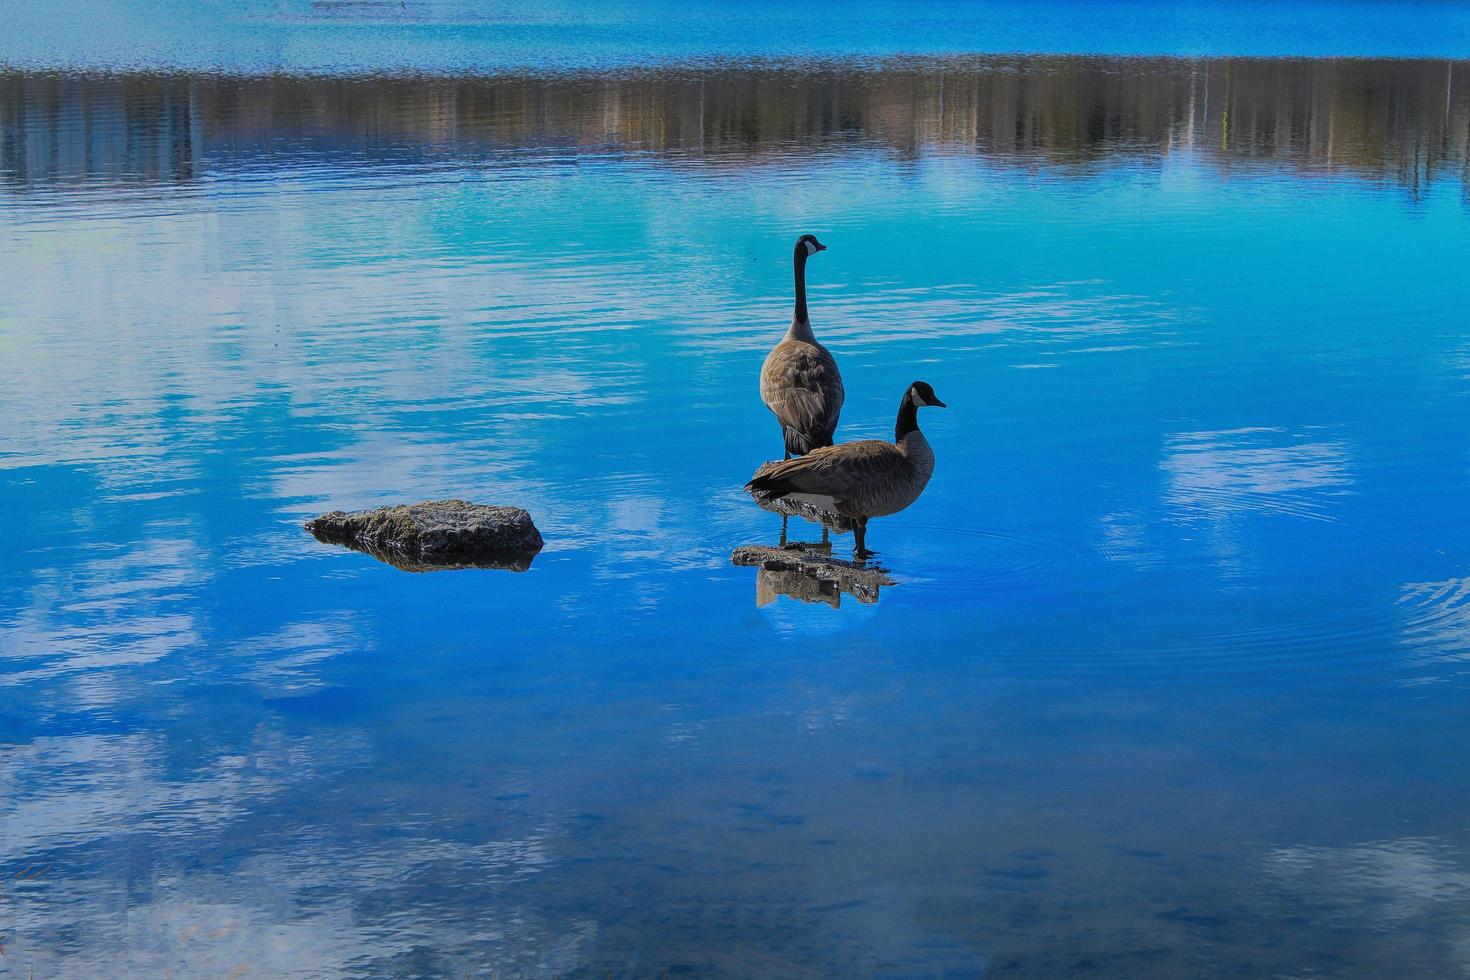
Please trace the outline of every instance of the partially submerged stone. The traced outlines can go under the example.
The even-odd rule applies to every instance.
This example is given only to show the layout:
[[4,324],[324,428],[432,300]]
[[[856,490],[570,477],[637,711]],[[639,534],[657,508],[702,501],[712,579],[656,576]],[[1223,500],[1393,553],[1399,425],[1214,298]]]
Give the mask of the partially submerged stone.
[[838,608],[842,592],[864,603],[877,602],[880,587],[896,584],[881,566],[846,561],[832,556],[816,545],[791,544],[784,547],[752,545],[737,547],[732,554],[732,564],[757,567],[757,605],[765,605],[781,594],[807,602],[821,602]]
[[527,510],[515,507],[481,505],[453,498],[351,512],[333,511],[306,522],[304,527],[319,540],[360,550],[401,569],[415,572],[459,568],[500,568],[524,572],[544,543]]

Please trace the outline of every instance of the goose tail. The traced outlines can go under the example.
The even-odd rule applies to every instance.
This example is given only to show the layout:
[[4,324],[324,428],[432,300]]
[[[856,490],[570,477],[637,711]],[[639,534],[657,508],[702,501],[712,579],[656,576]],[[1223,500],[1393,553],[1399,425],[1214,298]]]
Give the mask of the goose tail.
[[811,451],[814,446],[813,440],[799,432],[789,429],[784,429],[784,450],[792,456],[801,456]]
[[777,500],[796,489],[788,480],[773,472],[780,464],[773,462],[762,465],[745,485],[744,489],[751,494],[770,500]]

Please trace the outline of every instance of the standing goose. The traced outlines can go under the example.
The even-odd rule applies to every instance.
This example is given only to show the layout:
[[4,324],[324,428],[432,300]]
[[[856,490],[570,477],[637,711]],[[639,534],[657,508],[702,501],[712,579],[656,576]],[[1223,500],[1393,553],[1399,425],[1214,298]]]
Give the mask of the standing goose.
[[762,400],[778,419],[783,431],[786,459],[803,455],[817,448],[831,446],[845,394],[836,362],[826,348],[816,341],[809,324],[806,300],[805,269],[808,257],[826,249],[814,236],[807,234],[797,240],[794,251],[795,309],[791,325],[785,337],[765,358],[760,377],[760,392]]
[[923,406],[946,407],[926,381],[916,381],[908,388],[898,409],[894,441],[862,440],[816,449],[799,459],[763,464],[745,488],[773,499],[787,498],[807,502],[822,510],[829,510],[853,519],[856,557],[860,560],[870,555],[865,546],[866,523],[872,517],[889,515],[905,509],[918,498],[929,481],[935,465],[935,454],[917,424],[917,409]]

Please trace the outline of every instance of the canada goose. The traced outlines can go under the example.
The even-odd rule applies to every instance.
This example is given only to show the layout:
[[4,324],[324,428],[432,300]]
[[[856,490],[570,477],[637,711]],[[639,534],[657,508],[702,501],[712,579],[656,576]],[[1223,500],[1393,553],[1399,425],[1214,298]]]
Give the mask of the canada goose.
[[787,459],[805,454],[819,447],[831,446],[844,398],[844,390],[836,362],[826,348],[816,341],[809,323],[806,299],[805,270],[807,258],[826,249],[814,236],[807,234],[797,240],[794,251],[795,309],[791,325],[784,338],[765,359],[760,376],[760,393],[763,402],[776,416],[782,428]]
[[852,518],[855,537],[855,555],[859,560],[873,554],[865,548],[866,523],[870,517],[890,515],[906,508],[918,498],[929,481],[935,465],[935,455],[917,423],[917,409],[922,406],[946,407],[927,382],[916,381],[908,388],[898,409],[894,441],[862,440],[816,449],[801,458],[762,465],[745,489],[772,499],[791,498]]

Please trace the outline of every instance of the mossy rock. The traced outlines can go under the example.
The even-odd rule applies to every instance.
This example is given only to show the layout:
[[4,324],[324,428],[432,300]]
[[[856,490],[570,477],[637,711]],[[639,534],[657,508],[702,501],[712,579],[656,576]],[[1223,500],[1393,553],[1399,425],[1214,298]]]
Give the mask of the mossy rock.
[[383,507],[353,512],[333,511],[306,522],[303,526],[321,542],[350,546],[410,572],[471,567],[525,570],[545,544],[528,511],[518,507],[482,505],[455,499]]

